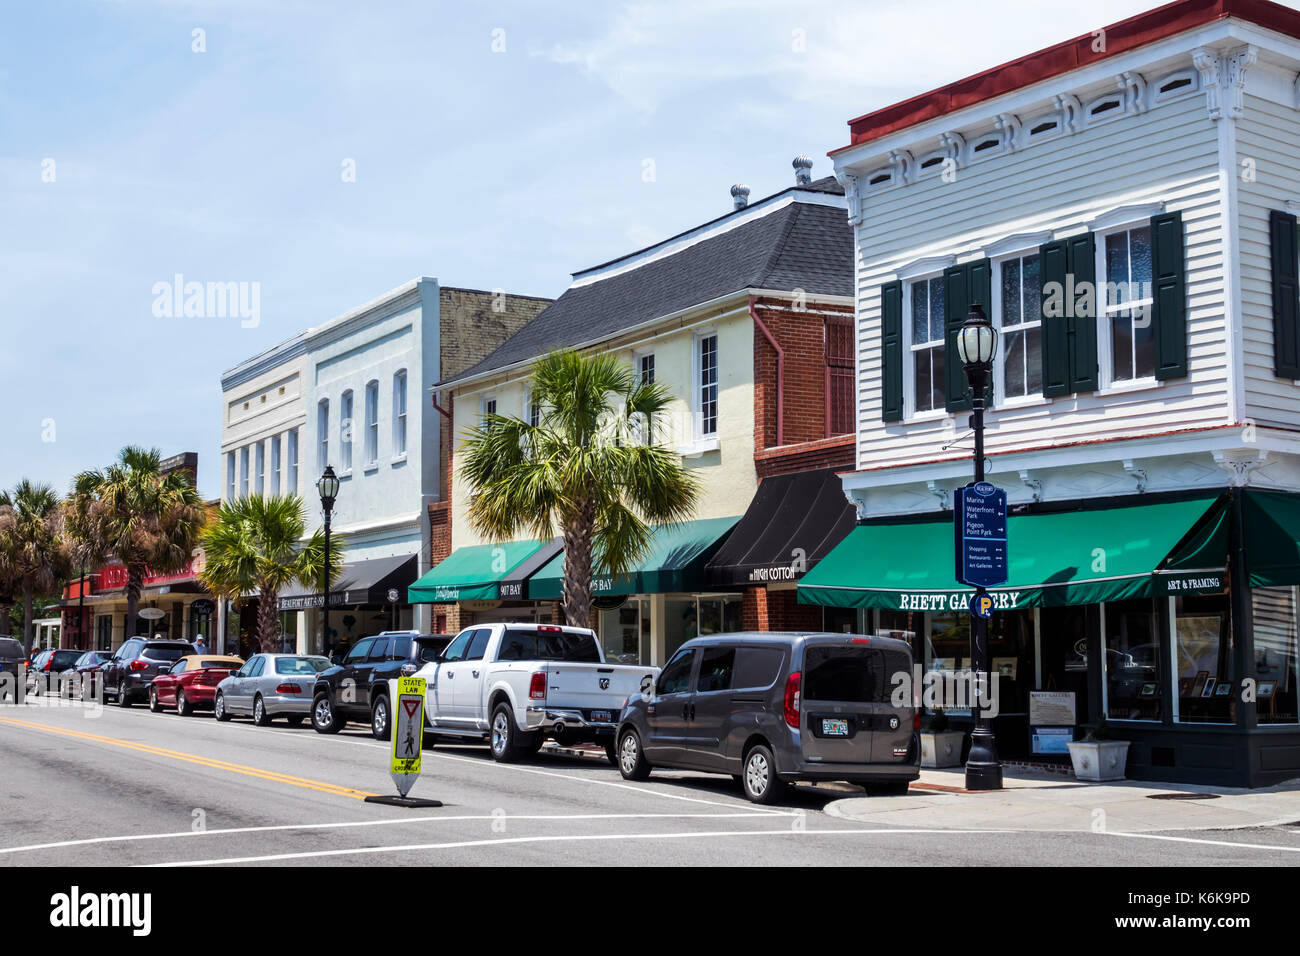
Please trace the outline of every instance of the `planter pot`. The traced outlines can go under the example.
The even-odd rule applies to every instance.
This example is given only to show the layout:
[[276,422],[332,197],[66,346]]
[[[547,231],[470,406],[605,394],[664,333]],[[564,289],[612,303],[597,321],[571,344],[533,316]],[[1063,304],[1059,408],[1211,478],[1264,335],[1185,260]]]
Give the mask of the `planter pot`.
[[965,731],[959,731],[925,732],[920,733],[921,747],[921,766],[925,768],[941,768],[961,765],[962,747]]
[[1067,743],[1076,779],[1091,781],[1109,781],[1125,779],[1126,764],[1129,741],[1119,740],[1115,741],[1083,741]]

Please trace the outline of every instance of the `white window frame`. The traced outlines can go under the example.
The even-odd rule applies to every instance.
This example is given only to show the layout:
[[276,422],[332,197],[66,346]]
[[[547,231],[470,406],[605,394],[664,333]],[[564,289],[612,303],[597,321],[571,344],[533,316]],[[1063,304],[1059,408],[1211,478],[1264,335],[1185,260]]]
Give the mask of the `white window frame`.
[[[1007,251],[990,260],[991,266],[992,321],[999,334],[998,355],[994,365],[994,407],[1013,407],[1045,403],[1048,399],[1044,397],[1041,390],[1021,396],[1008,397],[1005,389],[1005,369],[1006,357],[1005,346],[1007,329],[1004,323],[1001,274],[1003,264],[1012,260],[1022,260],[1021,272],[1023,284],[1023,259],[1030,256],[1039,256],[1039,245],[1035,243]],[[1040,331],[1040,363],[1042,343],[1042,319],[1041,314],[1037,324]],[[1022,322],[1009,331],[1017,331],[1031,326]]]
[[352,472],[353,460],[355,399],[353,389],[346,389],[341,393],[338,424],[339,434],[340,474],[347,475]]
[[[1034,144],[1047,141],[1062,136],[1064,131],[1064,122],[1060,110],[1053,110],[1033,117],[1023,124],[1025,142]],[[1054,123],[1054,128],[1042,130],[1037,133],[1032,131],[1036,128],[1045,123]]]
[[[1151,375],[1118,381],[1114,380],[1114,363],[1109,316],[1113,309],[1103,301],[1108,283],[1108,276],[1106,268],[1106,239],[1110,236],[1142,228],[1150,228],[1150,219],[1134,219],[1094,232],[1095,256],[1095,273],[1097,280],[1095,299],[1098,348],[1098,393],[1133,391],[1157,387],[1162,383],[1155,377],[1154,363]],[[1141,306],[1151,307],[1154,299],[1144,298],[1126,303],[1126,309]],[[1154,283],[1154,253],[1153,249],[1152,267]]]
[[[919,282],[929,283],[935,279],[943,280],[943,270],[924,272],[904,279],[902,319],[903,349],[905,357],[903,373],[904,391],[904,417],[906,421],[921,421],[941,419],[949,415],[945,403],[936,409],[918,410],[916,400],[916,387],[914,354],[922,347],[913,342],[912,301],[912,287]],[[946,342],[941,338],[939,348],[946,348]]]
[[329,401],[327,398],[319,400],[317,408],[318,456],[318,471],[323,473],[325,468],[329,466]]
[[365,469],[370,470],[377,466],[379,454],[379,431],[378,424],[379,384],[378,379],[373,379],[365,385],[364,400],[365,428],[364,461]]
[[271,476],[270,493],[273,496],[279,495],[281,490],[282,456],[282,443],[281,436],[277,434],[270,437]]
[[233,450],[227,453],[227,480],[226,484],[227,492],[227,501],[231,501],[235,499],[236,481],[236,454]]
[[[1189,68],[1169,73],[1150,83],[1147,89],[1153,105],[1157,105],[1200,93],[1199,71],[1193,68]],[[1162,92],[1161,87],[1180,79],[1188,79],[1190,83],[1172,90]]]
[[634,351],[633,355],[634,361],[634,371],[638,383],[645,381],[645,373],[644,362],[648,359],[650,363],[650,380],[653,384],[656,379],[656,357],[654,349],[648,348]]
[[407,456],[407,399],[408,377],[407,370],[403,368],[394,373],[393,380],[393,462],[405,460]]
[[265,472],[266,460],[265,443],[259,440],[254,446],[254,488],[257,495],[262,496],[265,492]]
[[[704,329],[696,332],[692,340],[692,393],[691,400],[692,436],[697,443],[714,441],[718,439],[721,414],[721,356],[719,335],[716,329]],[[714,402],[715,408],[713,431],[704,431],[703,368],[703,356],[702,352],[705,341],[711,338],[714,340]]]
[[[1008,135],[1006,131],[997,129],[979,134],[968,138],[966,149],[967,164],[973,164],[1002,154],[1006,151],[1008,143]],[[996,140],[996,144],[977,151],[977,147],[981,146],[990,139]]]
[[298,428],[288,430],[286,439],[287,475],[286,495],[296,495],[298,491],[299,450],[298,446],[299,436]]
[[[1124,116],[1129,112],[1127,105],[1128,98],[1123,90],[1112,92],[1107,92],[1090,99],[1083,107],[1082,116],[1084,127],[1088,128],[1105,123]],[[1110,100],[1118,100],[1117,106],[1094,116],[1093,110],[1099,106]]]
[[240,449],[240,497],[247,497],[249,493],[249,447],[245,446]]
[[483,396],[480,400],[479,404],[480,422],[481,426],[486,424],[486,419],[489,414],[498,414],[499,402],[497,396],[494,394]]

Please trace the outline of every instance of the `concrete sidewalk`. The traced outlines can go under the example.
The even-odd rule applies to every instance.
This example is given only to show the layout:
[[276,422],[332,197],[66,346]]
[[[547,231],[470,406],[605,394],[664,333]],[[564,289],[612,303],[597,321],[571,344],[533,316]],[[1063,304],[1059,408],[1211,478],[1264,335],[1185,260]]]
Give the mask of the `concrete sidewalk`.
[[1004,769],[1004,790],[988,792],[965,791],[963,768],[948,770],[925,770],[906,796],[890,797],[855,796],[833,801],[824,808],[826,813],[861,823],[925,829],[994,829],[1070,831],[1109,830],[1129,832],[1230,829],[1277,825],[1300,821],[1300,780],[1257,790],[1191,785],[1124,781],[1098,784],[1079,781],[1070,776],[1027,769]]

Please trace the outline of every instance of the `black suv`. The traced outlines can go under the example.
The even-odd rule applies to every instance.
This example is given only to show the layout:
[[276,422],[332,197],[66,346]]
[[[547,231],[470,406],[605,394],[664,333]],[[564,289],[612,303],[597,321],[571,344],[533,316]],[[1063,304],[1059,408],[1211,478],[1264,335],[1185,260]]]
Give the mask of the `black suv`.
[[358,640],[350,649],[342,662],[317,675],[311,712],[312,725],[318,733],[335,734],[350,720],[370,723],[373,737],[388,740],[391,727],[387,680],[413,674],[426,663],[434,661],[450,642],[452,635],[423,634],[413,631],[391,631]]
[[102,669],[100,677],[105,698],[112,697],[120,707],[129,707],[134,700],[145,700],[150,684],[155,677],[166,672],[181,657],[198,654],[191,643],[173,640],[153,640],[137,637],[124,642]]

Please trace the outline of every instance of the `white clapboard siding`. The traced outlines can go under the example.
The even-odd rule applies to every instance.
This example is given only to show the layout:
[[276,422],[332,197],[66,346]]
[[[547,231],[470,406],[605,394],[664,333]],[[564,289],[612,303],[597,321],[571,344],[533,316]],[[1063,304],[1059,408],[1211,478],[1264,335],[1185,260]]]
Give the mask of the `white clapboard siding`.
[[[1290,380],[1274,376],[1273,326],[1269,213],[1273,209],[1287,210],[1287,200],[1300,201],[1300,114],[1294,108],[1248,94],[1244,115],[1238,122],[1237,168],[1229,172],[1238,176],[1239,244],[1242,299],[1242,339],[1247,417],[1261,425],[1277,425],[1293,428],[1300,427],[1300,388]],[[1251,160],[1253,180],[1243,174],[1242,160]]]
[[1222,213],[1217,132],[1206,111],[1203,93],[1162,104],[1143,114],[1119,117],[1074,134],[959,168],[953,184],[929,173],[910,185],[866,193],[858,234],[859,318],[859,468],[885,467],[966,456],[969,449],[941,447],[966,430],[967,411],[946,419],[884,424],[880,419],[880,288],[902,265],[927,256],[955,254],[964,259],[987,243],[1009,234],[1074,227],[1115,206],[1163,201],[1168,211],[1182,210],[1187,243],[1189,376],[1135,392],[1060,397],[1025,406],[994,409],[988,416],[987,448],[992,452],[1044,447],[1075,442],[1137,437],[1224,423],[1228,416],[1222,256]]

